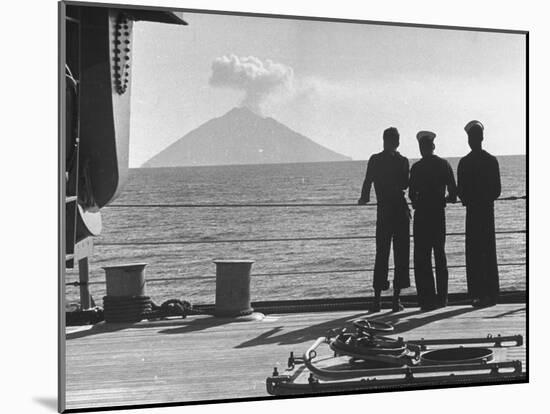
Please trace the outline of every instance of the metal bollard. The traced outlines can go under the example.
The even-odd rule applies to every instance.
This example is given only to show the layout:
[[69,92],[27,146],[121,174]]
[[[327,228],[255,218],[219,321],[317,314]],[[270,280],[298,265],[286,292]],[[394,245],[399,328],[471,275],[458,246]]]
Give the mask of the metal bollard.
[[215,315],[218,317],[232,317],[248,315],[252,314],[253,310],[250,303],[250,271],[254,260],[214,260],[216,267],[216,292]]
[[145,270],[146,263],[135,263],[133,264],[129,264],[109,266],[104,266],[106,281],[106,296],[122,297],[145,296]]
[[134,264],[130,264],[102,267],[105,271],[106,281],[106,291],[107,295],[103,298],[104,314],[105,322],[110,323],[133,323],[141,321],[152,309],[152,303],[150,298],[145,295],[145,263],[138,263]]

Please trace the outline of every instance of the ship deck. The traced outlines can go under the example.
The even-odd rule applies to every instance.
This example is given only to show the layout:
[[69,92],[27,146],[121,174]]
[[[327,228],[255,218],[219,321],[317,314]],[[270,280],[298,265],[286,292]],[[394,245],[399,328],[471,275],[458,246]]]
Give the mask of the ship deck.
[[[132,324],[98,324],[94,326],[68,327],[66,331],[66,409],[104,407],[258,397],[267,397],[266,380],[277,366],[279,373],[284,373],[290,351],[300,356],[315,339],[326,334],[329,329],[351,326],[353,320],[366,317],[392,323],[395,327],[394,335],[409,339],[430,338],[483,337],[496,334],[507,335],[526,334],[526,303],[507,303],[488,308],[475,309],[470,306],[451,306],[426,313],[412,307],[396,314],[384,309],[375,315],[362,311],[346,311],[270,314],[262,320],[244,322],[233,319],[222,319],[204,315]],[[526,371],[526,344],[522,346],[506,348],[506,360],[521,360]]]

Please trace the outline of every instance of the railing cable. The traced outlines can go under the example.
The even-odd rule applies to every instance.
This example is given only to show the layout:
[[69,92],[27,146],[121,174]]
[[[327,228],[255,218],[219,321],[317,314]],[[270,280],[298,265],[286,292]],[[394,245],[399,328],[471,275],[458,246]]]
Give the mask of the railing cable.
[[[307,271],[274,272],[270,273],[253,273],[251,277],[293,276],[323,274],[359,273],[366,272],[373,272],[374,268],[357,268],[353,269],[337,269],[329,270]],[[187,281],[194,280],[212,280],[216,279],[216,276],[192,276],[188,277],[179,277],[157,278],[147,279],[147,283],[153,283],[183,280]],[[510,267],[525,266],[527,262],[511,262],[509,263],[501,263],[497,265],[500,267]],[[65,283],[68,286],[79,286],[80,284],[78,281]],[[447,268],[465,268],[465,265],[448,265]],[[104,281],[94,281],[92,282],[88,282],[88,285],[97,284],[104,284]],[[393,271],[395,269],[390,267],[389,271]]]
[[[248,207],[258,208],[267,207],[271,208],[286,207],[295,207],[299,208],[306,207],[376,207],[378,203],[370,203],[363,205],[359,205],[356,203],[230,203],[226,204],[214,203],[204,203],[200,204],[186,203],[178,203],[172,204],[168,203],[158,204],[132,204],[114,204],[103,206],[110,208],[241,208]],[[509,201],[526,200],[527,196],[510,196],[497,199],[496,201]],[[458,201],[455,205],[461,205]],[[451,206],[454,204],[448,204]]]
[[[97,242],[94,246],[143,246],[166,245],[179,245],[202,244],[236,243],[253,243],[276,242],[307,241],[341,240],[351,240],[376,239],[376,235],[368,235],[366,236],[331,236],[284,238],[233,239],[203,240],[199,239],[195,240],[148,241],[113,242]],[[499,231],[494,232],[496,235],[507,234],[522,234],[526,233],[526,229],[521,230]],[[466,234],[463,232],[451,232],[446,234],[448,236],[461,236]],[[409,237],[413,238],[413,234]]]

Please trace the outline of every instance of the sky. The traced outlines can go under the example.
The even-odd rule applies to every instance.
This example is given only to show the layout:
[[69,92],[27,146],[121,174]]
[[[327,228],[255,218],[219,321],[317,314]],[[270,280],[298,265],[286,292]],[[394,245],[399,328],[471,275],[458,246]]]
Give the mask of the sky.
[[221,116],[236,106],[246,106],[263,116],[270,116],[320,144],[355,160],[362,160],[381,150],[383,130],[390,126],[398,127],[401,137],[400,153],[412,158],[419,158],[416,134],[420,129],[436,132],[436,154],[447,157],[462,156],[469,151],[463,126],[470,120],[478,118],[485,126],[485,148],[494,155],[526,154],[526,104],[525,39],[524,35],[375,25],[187,13],[183,17],[190,25],[180,26],[138,21],[134,27],[130,148],[130,167],[137,167],[178,139],[210,119]]

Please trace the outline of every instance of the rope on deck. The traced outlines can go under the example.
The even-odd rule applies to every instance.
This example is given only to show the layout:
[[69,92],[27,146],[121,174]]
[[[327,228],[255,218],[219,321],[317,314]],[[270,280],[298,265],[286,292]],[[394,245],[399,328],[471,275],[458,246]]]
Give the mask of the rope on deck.
[[[337,236],[284,238],[234,239],[202,240],[183,240],[161,241],[141,241],[119,242],[99,242],[94,245],[96,246],[143,246],[166,245],[179,245],[202,244],[236,243],[251,243],[274,242],[307,241],[340,240],[351,240],[376,239],[376,235],[370,235],[366,236]],[[524,229],[518,230],[496,231],[495,235],[510,234],[525,234],[526,230]],[[448,236],[462,236],[466,234],[463,232],[451,232],[445,234]],[[409,237],[413,238],[413,234]]]
[[[264,207],[268,208],[289,207],[295,207],[297,208],[308,207],[373,207],[377,206],[377,203],[370,203],[363,205],[359,205],[356,203],[246,203],[220,204],[216,203],[190,204],[184,203],[180,204],[176,203],[177,204],[113,204],[104,206],[103,208],[188,208],[240,208],[247,207],[260,208]],[[496,200],[500,202],[505,201],[527,200],[527,195],[523,196],[515,196],[503,197]],[[461,205],[457,201],[456,205]],[[453,204],[449,204],[451,207]]]
[[[330,270],[308,271],[277,272],[267,273],[253,273],[252,277],[290,276],[292,275],[296,276],[303,275],[328,274],[349,273],[374,272],[374,268],[358,268],[354,269],[338,269]],[[216,279],[216,276],[195,276],[193,277],[177,277],[161,278],[147,279],[147,283],[165,282],[169,281],[186,280],[186,281],[193,280],[212,280]],[[497,265],[500,267],[504,267],[525,266],[527,262],[511,262],[509,263],[503,263]],[[65,283],[68,286],[81,286],[79,281]],[[465,265],[448,265],[447,268],[465,268]],[[104,284],[104,281],[97,281],[93,282],[88,282],[87,285],[98,284]],[[389,268],[389,271],[393,271],[395,268]],[[411,270],[414,268],[408,268]]]

